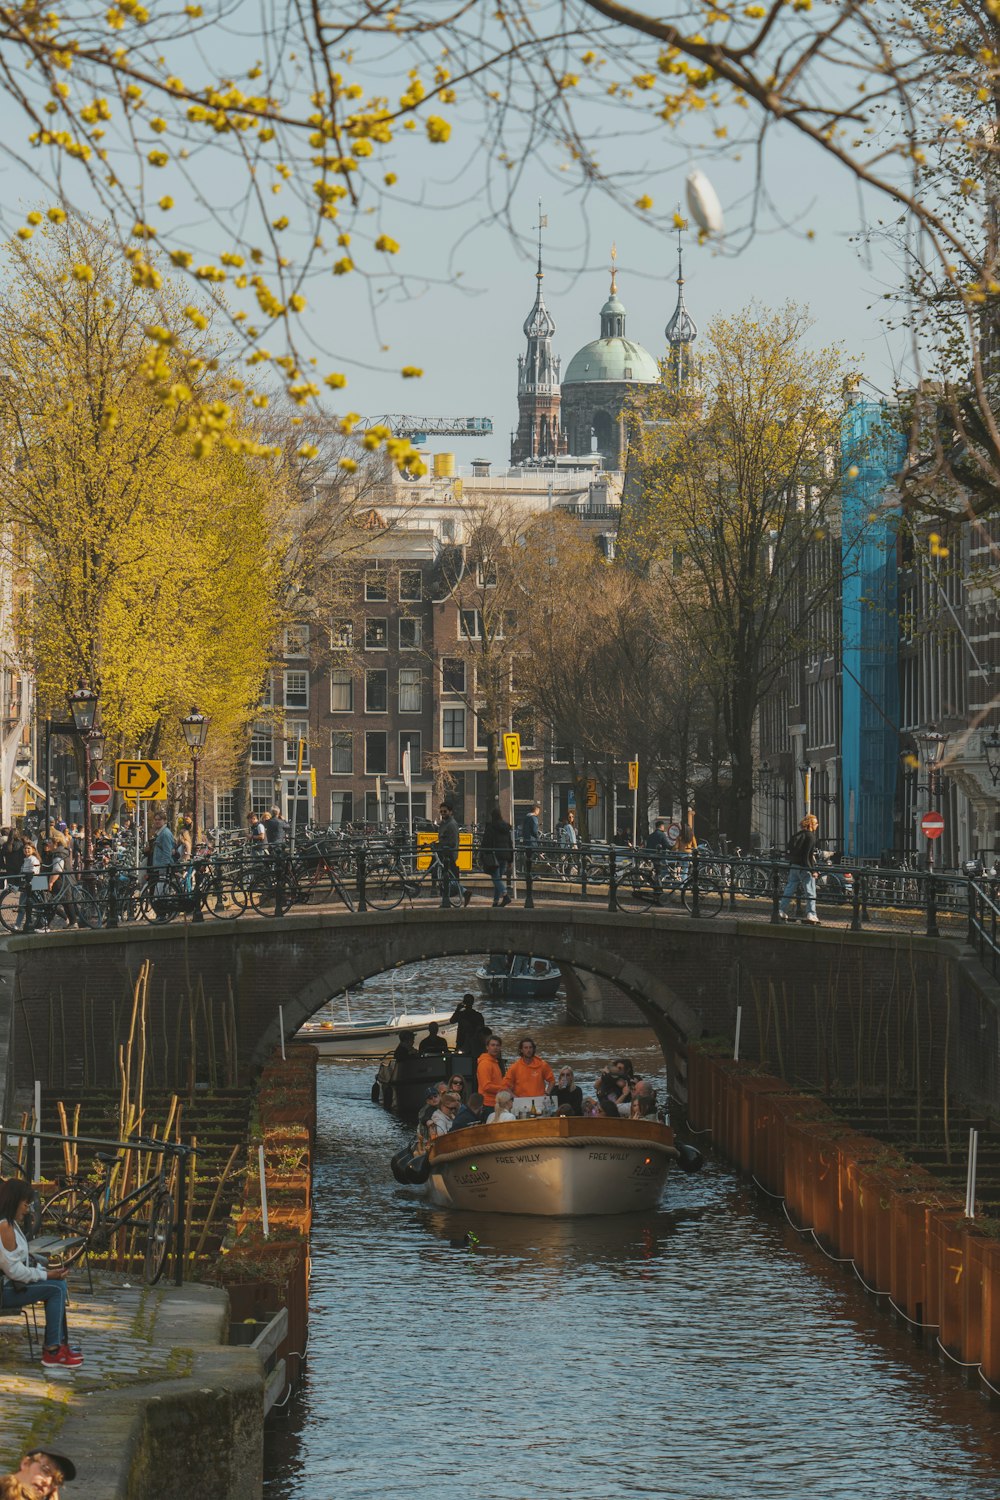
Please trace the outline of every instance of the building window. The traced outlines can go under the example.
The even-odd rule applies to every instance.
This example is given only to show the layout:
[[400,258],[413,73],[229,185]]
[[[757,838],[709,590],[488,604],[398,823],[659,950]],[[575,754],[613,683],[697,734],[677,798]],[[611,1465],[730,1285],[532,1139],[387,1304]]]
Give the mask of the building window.
[[489,728],[485,719],[481,714],[477,714],[476,719],[476,748],[480,750],[487,750],[489,746]]
[[443,542],[453,543],[455,540],[455,525],[454,521],[446,519],[441,521],[440,526],[440,535]]
[[419,602],[422,598],[422,573],[418,570],[402,570],[400,574],[400,584],[399,597],[402,602]]
[[331,735],[331,775],[348,775],[353,773],[354,766],[353,747],[353,736],[350,732],[334,731]]
[[388,637],[387,620],[383,618],[367,618],[365,622],[365,650],[386,649],[388,644]]
[[331,824],[335,827],[339,827],[345,824],[349,824],[353,819],[353,795],[351,791],[336,792],[331,792]]
[[250,798],[251,810],[259,816],[265,812],[269,811],[274,802],[274,786],[271,778],[261,778],[253,777],[250,782]]
[[366,601],[385,602],[388,598],[387,581],[385,573],[370,572],[365,574],[365,597]]
[[465,749],[465,732],[466,712],[464,708],[443,708],[442,713],[442,749]]
[[331,713],[352,712],[354,708],[353,676],[350,670],[344,669],[333,669],[331,673]]
[[422,676],[420,668],[400,668],[399,675],[398,707],[400,712],[420,712],[422,708]]
[[309,653],[309,634],[308,627],[304,625],[293,625],[284,630],[284,655],[290,657],[307,657]]
[[285,671],[284,676],[284,708],[304,709],[309,707],[309,676],[307,672],[301,671]]
[[514,712],[512,718],[512,729],[520,735],[520,741],[522,749],[533,749],[535,745],[535,728],[533,720],[524,710]]
[[336,649],[352,649],[354,640],[354,631],[353,622],[349,620],[340,620],[334,622],[331,628],[331,648]]
[[551,762],[557,764],[569,764],[572,760],[572,746],[567,744],[557,744],[553,744],[551,755]]
[[482,634],[482,619],[480,610],[470,610],[462,609],[459,615],[459,636],[463,639],[480,639]]
[[286,720],[284,728],[284,746],[283,755],[285,764],[293,766],[297,765],[299,741],[303,742],[303,767],[310,765],[308,739],[309,725],[307,720]]
[[366,732],[365,737],[365,774],[370,775],[387,775],[387,732]]
[[265,765],[273,763],[273,730],[271,724],[265,721],[256,721],[253,726],[250,751],[250,764]]
[[259,706],[263,708],[269,708],[273,706],[273,680],[271,672],[266,674]]
[[477,584],[481,587],[495,587],[497,583],[497,568],[494,562],[488,559],[478,562],[476,573]]
[[399,732],[399,775],[403,775],[403,758],[406,747],[410,747],[410,763],[411,777],[417,777],[421,772],[421,731],[406,731]]
[[466,690],[466,663],[460,659],[444,658],[442,662],[442,692],[447,693],[453,693],[464,694]]
[[419,649],[422,645],[422,621],[414,618],[400,618],[399,623],[399,646],[401,650],[408,650]]
[[365,677],[365,711],[369,713],[383,713],[388,711],[388,688],[387,684],[388,674],[386,669],[366,670]]
[[215,813],[216,827],[228,830],[234,829],[236,825],[235,818],[235,799],[232,793],[225,794],[217,793],[215,799],[216,809]]

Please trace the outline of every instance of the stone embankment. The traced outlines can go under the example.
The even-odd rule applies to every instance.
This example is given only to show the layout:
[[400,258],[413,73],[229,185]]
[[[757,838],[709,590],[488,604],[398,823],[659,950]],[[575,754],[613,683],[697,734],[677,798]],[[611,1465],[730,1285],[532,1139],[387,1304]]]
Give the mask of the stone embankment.
[[865,1286],[881,1303],[992,1398],[1000,1397],[1000,1220],[989,1215],[966,1217],[964,1195],[890,1142],[852,1128],[818,1096],[808,1094],[752,1065],[717,1055],[706,1045],[689,1049],[689,1123],[694,1130],[709,1132],[712,1144],[775,1200],[781,1199],[791,1222],[833,1257],[852,1265]]

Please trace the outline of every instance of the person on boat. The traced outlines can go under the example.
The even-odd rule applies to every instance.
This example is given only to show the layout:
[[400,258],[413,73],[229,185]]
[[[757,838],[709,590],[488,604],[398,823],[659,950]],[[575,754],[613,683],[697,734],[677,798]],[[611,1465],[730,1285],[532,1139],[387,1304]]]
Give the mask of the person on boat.
[[612,1117],[627,1116],[631,1108],[632,1098],[631,1084],[624,1070],[624,1060],[619,1059],[605,1070],[597,1081],[597,1099],[603,1113]]
[[574,1074],[572,1068],[564,1066],[559,1069],[556,1079],[556,1084],[551,1096],[556,1104],[557,1112],[581,1117],[583,1111],[583,1102],[582,1089],[575,1085]]
[[8,1477],[17,1482],[21,1492],[35,1500],[48,1500],[52,1496],[55,1500],[62,1485],[76,1478],[76,1467],[70,1459],[45,1449],[33,1449],[24,1456],[16,1472]]
[[459,1096],[451,1092],[446,1092],[441,1097],[437,1108],[431,1116],[428,1127],[428,1135],[431,1141],[449,1133],[453,1127],[453,1122],[461,1103]]
[[483,1050],[485,1038],[488,1028],[484,1015],[475,1008],[475,997],[470,993],[466,993],[451,1017],[451,1023],[457,1025],[456,1051],[465,1055],[477,1058]]
[[582,1113],[584,1118],[596,1118],[602,1116],[604,1112],[599,1104],[597,1099],[592,1096],[588,1096],[583,1101]]
[[466,1089],[465,1079],[460,1074],[453,1074],[448,1081],[448,1091],[458,1095],[460,1102],[464,1102]]
[[655,1089],[650,1081],[645,1079],[640,1079],[636,1084],[630,1112],[630,1119],[657,1119],[657,1098]]
[[503,1088],[510,1090],[515,1098],[531,1098],[548,1094],[555,1083],[555,1076],[551,1067],[545,1060],[537,1056],[534,1040],[528,1036],[519,1042],[519,1055],[512,1064],[503,1078]]
[[462,1103],[455,1115],[452,1125],[452,1131],[484,1123],[487,1116],[482,1095],[476,1091],[470,1095],[468,1103]]
[[512,1110],[513,1096],[507,1089],[502,1089],[497,1093],[495,1109],[487,1116],[486,1124],[495,1124],[514,1121],[516,1117]]
[[399,1041],[393,1053],[393,1058],[399,1061],[418,1056],[415,1044],[415,1031],[408,1029],[404,1029],[399,1031]]
[[509,875],[513,857],[513,834],[511,826],[503,817],[499,806],[494,806],[482,837],[480,848],[480,863],[484,871],[490,875],[493,886],[493,907],[510,905],[512,898],[509,882]]
[[487,1041],[485,1051],[478,1057],[476,1079],[478,1092],[482,1095],[486,1109],[490,1111],[495,1108],[498,1090],[502,1087],[504,1074],[501,1055],[502,1038],[492,1034]]
[[446,1040],[439,1035],[439,1023],[432,1021],[427,1026],[428,1035],[420,1042],[418,1051],[420,1056],[439,1055],[447,1056],[449,1050]]

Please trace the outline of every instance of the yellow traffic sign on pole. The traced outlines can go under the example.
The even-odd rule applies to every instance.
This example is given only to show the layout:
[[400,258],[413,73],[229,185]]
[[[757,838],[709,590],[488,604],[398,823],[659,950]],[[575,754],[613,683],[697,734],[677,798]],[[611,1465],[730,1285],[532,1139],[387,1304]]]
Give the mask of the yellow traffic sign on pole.
[[588,778],[586,782],[586,805],[588,809],[596,808],[598,804],[598,788],[596,778]]
[[167,800],[167,784],[162,762],[150,760],[117,760],[115,764],[115,788],[130,797],[144,800]]
[[632,791],[637,791],[639,783],[639,761],[637,759],[628,763],[628,789]]
[[521,750],[519,733],[510,732],[503,735],[504,753],[507,770],[519,770],[521,765]]

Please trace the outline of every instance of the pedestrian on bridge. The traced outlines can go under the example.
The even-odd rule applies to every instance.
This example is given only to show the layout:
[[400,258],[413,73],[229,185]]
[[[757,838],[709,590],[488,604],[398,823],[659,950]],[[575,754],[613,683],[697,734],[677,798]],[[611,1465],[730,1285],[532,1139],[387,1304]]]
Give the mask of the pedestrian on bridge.
[[809,925],[820,925],[816,910],[816,880],[815,875],[818,820],[814,815],[808,814],[800,822],[799,829],[788,845],[789,871],[784,892],[779,905],[779,915],[782,921],[791,921],[790,908],[792,899],[800,892],[804,895],[806,903],[806,914],[802,921]]

